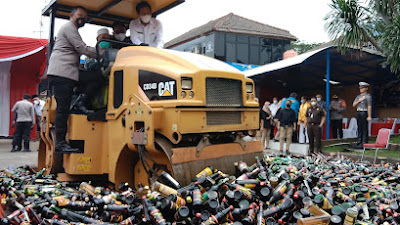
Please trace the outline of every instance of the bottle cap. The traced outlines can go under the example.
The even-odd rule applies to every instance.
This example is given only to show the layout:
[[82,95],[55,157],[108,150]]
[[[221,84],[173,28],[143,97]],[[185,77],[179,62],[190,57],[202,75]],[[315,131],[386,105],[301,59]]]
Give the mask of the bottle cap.
[[182,206],[178,209],[178,213],[180,217],[185,218],[189,216],[190,211],[188,207],[186,206]]
[[244,210],[249,209],[250,205],[249,201],[244,199],[245,200],[241,200],[238,204],[238,205],[241,210]]
[[342,218],[337,215],[332,215],[334,216],[331,216],[330,220],[330,224],[333,225],[338,225],[342,224]]
[[355,185],[354,187],[353,185],[353,190],[356,192],[360,192],[361,190],[361,186],[357,185]]
[[218,193],[215,191],[208,191],[207,193],[208,199],[217,199],[218,197]]
[[296,211],[294,212],[293,213],[293,219],[294,217],[296,221],[299,219],[303,218],[303,216],[300,212]]
[[362,187],[361,190],[362,193],[368,193],[369,192],[369,188],[367,187]]
[[331,213],[334,215],[342,215],[343,214],[343,210],[342,207],[338,206],[334,206],[331,210]]
[[306,208],[302,208],[301,207],[300,212],[304,217],[309,217],[310,215],[309,209],[308,211]]
[[265,224],[268,225],[273,225],[277,222],[276,221],[273,217],[269,217],[265,220]]
[[215,210],[219,205],[218,200],[214,199],[209,199],[207,205],[208,203],[209,208],[213,210]]
[[208,219],[211,215],[211,213],[209,211],[205,210],[204,209],[201,213],[201,217],[200,217],[203,221]]
[[243,193],[239,190],[235,190],[234,193],[234,198],[237,202],[238,201],[243,197]]
[[319,205],[323,204],[324,198],[325,197],[321,194],[319,194],[315,196],[313,202],[318,205]]
[[270,190],[266,187],[262,188],[260,191],[260,195],[265,198],[269,196],[270,194]]
[[343,188],[342,189],[342,193],[346,195],[349,195],[351,193],[351,189],[350,189],[346,187],[345,187]]

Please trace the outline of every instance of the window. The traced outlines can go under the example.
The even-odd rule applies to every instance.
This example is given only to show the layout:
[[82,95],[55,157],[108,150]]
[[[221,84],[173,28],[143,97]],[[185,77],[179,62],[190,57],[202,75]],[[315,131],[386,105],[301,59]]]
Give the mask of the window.
[[235,34],[227,33],[226,34],[226,42],[230,42],[233,43],[231,42],[235,43],[236,41],[236,35]]
[[283,52],[290,49],[290,41],[286,40],[275,39],[262,37],[258,37],[239,34],[226,33],[220,32],[215,32],[215,47],[214,56],[215,58],[223,61],[240,63],[245,64],[249,64],[262,65],[270,63],[279,60],[281,60],[283,56]]
[[266,38],[260,38],[260,45],[267,45],[271,46],[272,44],[272,39]]
[[253,64],[258,65],[259,63],[259,55],[260,57],[259,46],[257,45],[251,45],[250,47],[249,60],[249,64]]
[[272,61],[277,61],[282,59],[283,55],[283,40],[273,40],[272,53]]
[[226,61],[231,62],[236,62],[236,44],[234,43],[226,43]]
[[114,74],[114,98],[113,100],[114,104],[114,108],[119,108],[123,101],[123,71],[121,70],[119,71],[115,71]]
[[249,48],[248,44],[237,43],[237,51],[236,53],[237,57],[237,61],[238,63],[247,64],[249,63]]
[[215,34],[215,38],[214,55],[215,53],[214,58],[218,59],[222,61],[226,61],[225,52],[225,35],[224,33],[216,32]]
[[249,38],[250,40],[250,44],[255,45],[259,45],[259,37],[254,37],[250,36]]
[[259,64],[262,65],[267,64],[271,62],[272,62],[271,59],[272,53],[271,46],[260,46],[260,60]]
[[237,35],[237,42],[240,43],[246,43],[246,45],[249,41],[249,37],[245,35]]

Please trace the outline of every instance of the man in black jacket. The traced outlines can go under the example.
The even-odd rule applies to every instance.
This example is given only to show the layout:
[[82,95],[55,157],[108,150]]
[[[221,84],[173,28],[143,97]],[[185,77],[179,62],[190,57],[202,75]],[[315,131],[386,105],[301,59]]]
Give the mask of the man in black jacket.
[[292,139],[293,131],[296,131],[297,123],[296,125],[297,120],[295,111],[291,108],[291,101],[286,101],[285,108],[280,110],[279,111],[276,116],[278,120],[277,128],[279,129],[280,133],[280,152],[283,153],[283,152],[284,141],[286,137],[287,144],[286,147],[286,152],[288,155]]

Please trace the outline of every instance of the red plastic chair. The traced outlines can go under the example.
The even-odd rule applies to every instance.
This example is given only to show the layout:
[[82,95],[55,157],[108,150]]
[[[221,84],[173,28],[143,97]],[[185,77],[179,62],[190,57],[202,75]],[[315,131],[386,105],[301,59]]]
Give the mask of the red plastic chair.
[[390,130],[385,128],[383,128],[379,130],[377,138],[375,143],[369,143],[363,144],[363,152],[361,160],[362,163],[364,156],[366,148],[376,148],[374,161],[374,165],[376,162],[378,149],[381,148],[387,149],[388,147],[389,142],[390,138]]

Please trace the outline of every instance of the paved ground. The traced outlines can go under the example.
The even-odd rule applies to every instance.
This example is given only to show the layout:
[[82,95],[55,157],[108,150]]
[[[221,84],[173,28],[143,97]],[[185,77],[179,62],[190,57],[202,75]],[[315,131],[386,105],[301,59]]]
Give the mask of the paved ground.
[[33,152],[21,152],[23,151],[15,152],[11,152],[12,144],[12,139],[0,139],[0,168],[5,168],[9,166],[9,165],[13,165],[15,167],[26,165],[32,166],[35,167],[37,166],[38,155],[38,151],[39,142],[35,142],[31,141],[30,143],[30,147],[32,151]]

